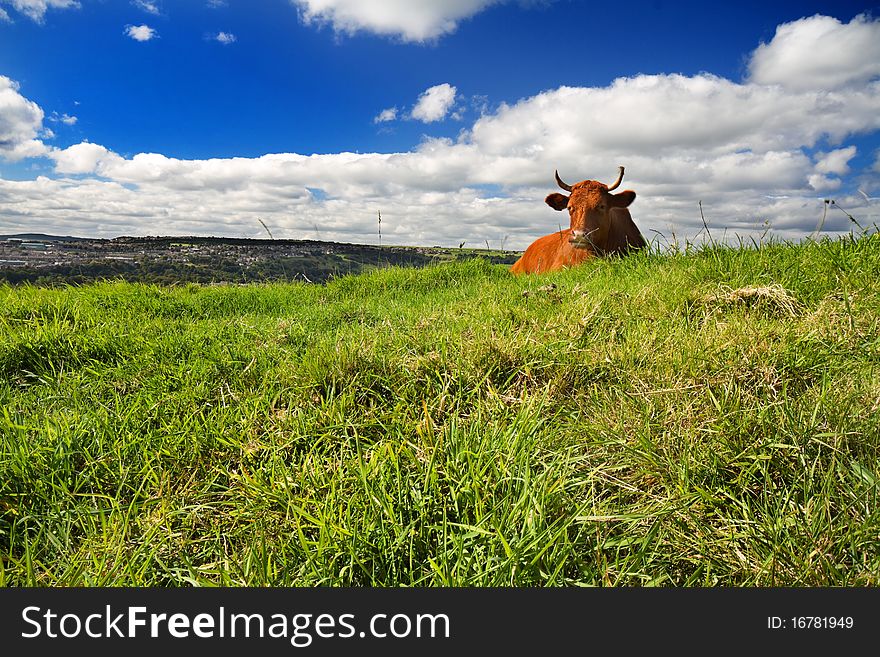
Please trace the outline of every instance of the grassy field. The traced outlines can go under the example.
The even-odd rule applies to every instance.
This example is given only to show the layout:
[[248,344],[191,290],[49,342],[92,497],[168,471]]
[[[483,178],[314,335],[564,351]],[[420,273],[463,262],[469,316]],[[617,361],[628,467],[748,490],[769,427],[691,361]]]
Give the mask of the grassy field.
[[688,254],[642,254],[539,277],[512,277],[504,267],[476,261],[412,269],[388,269],[335,280],[327,285],[285,284],[236,287],[156,287],[116,282],[58,289],[0,287],[0,585],[462,585],[860,586],[880,584],[880,236],[747,249],[709,248]]

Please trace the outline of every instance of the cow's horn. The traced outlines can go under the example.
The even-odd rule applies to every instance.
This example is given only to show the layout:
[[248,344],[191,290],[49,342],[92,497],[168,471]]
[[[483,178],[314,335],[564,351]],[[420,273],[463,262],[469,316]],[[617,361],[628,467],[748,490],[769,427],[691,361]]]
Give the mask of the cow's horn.
[[558,169],[555,173],[555,177],[558,184],[560,188],[564,189],[565,191],[572,192],[572,187],[561,180],[558,174]]
[[608,191],[612,191],[618,187],[622,181],[624,174],[624,167],[619,165],[619,174],[617,179],[612,185],[607,188]]

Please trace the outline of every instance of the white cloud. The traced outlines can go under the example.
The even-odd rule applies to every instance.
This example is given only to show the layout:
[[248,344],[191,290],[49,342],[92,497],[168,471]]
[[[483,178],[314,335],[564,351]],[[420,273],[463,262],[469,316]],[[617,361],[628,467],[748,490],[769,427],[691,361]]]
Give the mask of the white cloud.
[[228,45],[238,41],[235,35],[231,33],[221,31],[212,37],[212,38],[220,43],[224,45]]
[[385,36],[393,36],[409,42],[424,42],[455,31],[460,21],[505,0],[389,0],[289,0],[299,9],[302,20],[307,23],[330,24],[338,32],[350,34],[363,31]]
[[810,175],[808,179],[808,184],[817,192],[831,191],[839,189],[841,185],[841,180],[838,178],[831,178],[818,173]]
[[[385,108],[373,119],[373,123],[381,123],[393,121],[401,118],[421,121],[425,123],[437,122],[445,118],[456,104],[457,96],[457,88],[447,83],[442,83],[429,88],[421,94],[412,108],[407,114],[400,115],[397,107]],[[459,107],[451,116],[456,120],[461,120],[463,113],[463,108]]]
[[373,120],[374,123],[379,123],[388,122],[396,120],[398,111],[396,107],[390,107],[392,108],[387,108],[381,111]]
[[207,8],[221,8],[227,6],[228,2],[225,0],[207,0]]
[[65,113],[60,115],[56,112],[51,112],[53,113],[47,119],[53,122],[60,122],[66,125],[73,125],[77,123],[78,119],[76,116],[72,116]]
[[880,76],[880,22],[862,14],[845,23],[828,16],[815,15],[778,26],[774,37],[769,44],[761,44],[754,52],[749,63],[750,79],[757,84],[779,84],[793,90],[837,89],[848,85],[865,83]]
[[849,173],[850,169],[847,163],[857,154],[857,149],[854,145],[846,148],[837,149],[827,153],[820,153],[815,167],[816,173],[843,175]]
[[12,23],[12,20],[8,13],[1,6],[0,9],[0,21],[8,22]]
[[431,87],[422,93],[411,112],[411,118],[427,123],[439,121],[445,117],[454,103],[457,91],[456,87],[445,82]]
[[843,176],[850,172],[849,162],[857,153],[856,145],[844,148],[836,149],[829,152],[819,152],[815,154],[816,163],[814,167],[815,173],[808,177],[808,185],[818,192],[831,191],[841,189],[842,180],[836,176]]
[[837,143],[852,133],[880,130],[880,117],[877,113],[880,82],[844,92],[792,92],[778,87],[737,83],[707,74],[691,76],[674,75],[644,75],[617,79],[608,87],[564,87],[543,93],[510,106],[503,105],[495,114],[485,116],[475,123],[473,135],[490,153],[508,152],[531,157],[538,152],[565,153],[621,152],[654,156],[671,153],[713,155],[746,150],[763,152],[813,146],[825,135]]
[[[46,11],[51,8],[55,9],[74,8],[79,8],[81,4],[76,0],[0,0],[0,2],[10,5],[18,11],[39,23],[43,22]],[[1,10],[5,14],[8,20],[8,15],[5,11]]]
[[137,7],[148,13],[155,15],[160,15],[160,11],[156,3],[146,0],[132,0],[132,4]]
[[136,41],[145,42],[157,37],[157,33],[156,30],[144,24],[139,26],[129,25],[125,27],[125,34]]
[[60,150],[55,150],[49,155],[55,162],[55,171],[64,174],[91,174],[96,173],[100,175],[104,169],[120,162],[122,158],[102,146],[85,142]]
[[[147,152],[124,158],[107,147],[86,142],[64,149],[49,149],[38,141],[43,111],[16,92],[10,97],[21,113],[12,139],[0,139],[6,150],[21,153],[24,144],[34,144],[54,161],[59,180],[0,181],[0,221],[11,228],[90,235],[187,233],[261,236],[258,218],[271,217],[275,236],[314,238],[317,223],[322,239],[361,242],[374,241],[376,210],[381,210],[385,243],[412,244],[504,243],[508,248],[523,248],[537,236],[553,231],[568,218],[546,207],[542,198],[555,189],[554,168],[570,183],[588,178],[611,181],[618,165],[626,165],[625,186],[639,193],[631,212],[645,236],[692,238],[703,228],[698,207],[700,200],[714,237],[721,233],[760,236],[769,222],[776,237],[795,239],[811,233],[823,211],[822,195],[834,190],[837,202],[869,226],[879,212],[859,195],[843,193],[856,182],[870,193],[880,184],[880,163],[851,172],[856,151],[850,137],[880,131],[880,81],[853,83],[838,89],[797,89],[777,84],[741,83],[708,74],[689,76],[673,74],[623,77],[604,87],[558,87],[486,113],[456,139],[426,139],[411,151],[394,153],[271,154],[256,158],[185,160]],[[826,217],[825,232],[846,231],[852,226],[843,214]]]
[[0,76],[0,157],[10,161],[15,161],[28,157],[44,155],[48,149],[37,137],[44,131],[42,123],[44,116],[43,110],[34,102],[23,97],[19,92],[19,85],[8,77]]

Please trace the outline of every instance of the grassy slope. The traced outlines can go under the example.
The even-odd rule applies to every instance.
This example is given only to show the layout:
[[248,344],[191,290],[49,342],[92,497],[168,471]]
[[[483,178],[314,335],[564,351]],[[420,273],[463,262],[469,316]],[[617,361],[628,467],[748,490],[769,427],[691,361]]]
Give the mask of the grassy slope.
[[[322,584],[387,585],[880,585],[880,508],[878,500],[880,433],[880,237],[859,240],[627,258],[540,277],[512,278],[504,268],[477,262],[375,272],[322,285],[161,288],[117,283],[56,290],[0,287],[0,583],[48,585]],[[772,285],[761,293],[733,290]]]

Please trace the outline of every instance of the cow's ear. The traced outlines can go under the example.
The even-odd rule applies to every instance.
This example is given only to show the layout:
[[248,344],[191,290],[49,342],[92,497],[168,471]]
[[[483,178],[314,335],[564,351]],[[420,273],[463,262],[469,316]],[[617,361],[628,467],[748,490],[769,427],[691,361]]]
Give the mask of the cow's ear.
[[631,190],[625,190],[625,191],[612,195],[611,206],[619,208],[626,208],[636,199],[636,193]]
[[545,201],[549,206],[558,211],[565,209],[568,205],[569,197],[559,193],[552,193],[545,198]]

